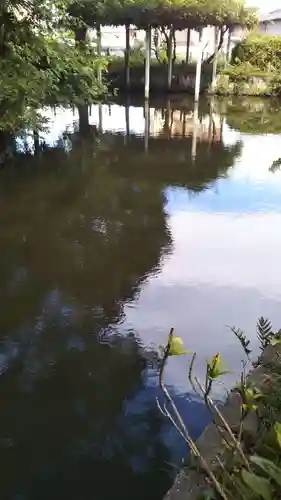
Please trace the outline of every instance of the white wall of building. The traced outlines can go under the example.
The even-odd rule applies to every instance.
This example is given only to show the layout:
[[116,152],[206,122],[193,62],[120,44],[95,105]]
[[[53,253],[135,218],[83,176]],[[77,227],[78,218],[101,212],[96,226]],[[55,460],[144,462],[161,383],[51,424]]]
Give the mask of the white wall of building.
[[260,23],[260,27],[259,31],[264,34],[266,34],[274,36],[281,36],[281,18],[274,21]]

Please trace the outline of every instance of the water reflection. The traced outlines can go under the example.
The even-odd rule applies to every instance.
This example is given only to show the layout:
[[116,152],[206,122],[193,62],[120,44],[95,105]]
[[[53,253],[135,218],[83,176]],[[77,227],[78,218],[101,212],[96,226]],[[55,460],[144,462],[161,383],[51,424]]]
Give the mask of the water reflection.
[[[225,332],[225,324],[247,325],[261,314],[269,314],[274,321],[280,308],[278,271],[275,267],[280,254],[281,242],[275,228],[280,223],[279,174],[264,174],[268,164],[253,165],[249,160],[258,143],[266,148],[272,136],[249,138],[229,127],[230,116],[219,102],[202,103],[196,111],[187,100],[179,105],[174,101],[144,107],[142,103],[126,107],[113,103],[74,110],[56,109],[43,111],[50,119],[50,131],[39,135],[27,132],[24,137],[10,138],[16,153],[1,172],[0,195],[0,279],[1,319],[0,370],[1,374],[0,461],[3,478],[0,487],[1,498],[49,499],[55,497],[74,499],[161,498],[187,450],[181,439],[160,414],[155,403],[157,384],[158,344],[165,342],[168,329],[174,324],[190,348],[200,351],[202,362],[220,348],[234,370],[241,355]],[[206,422],[204,407],[188,392],[185,359],[169,362],[167,382],[194,435],[199,434]],[[270,155],[278,149],[271,143]]]

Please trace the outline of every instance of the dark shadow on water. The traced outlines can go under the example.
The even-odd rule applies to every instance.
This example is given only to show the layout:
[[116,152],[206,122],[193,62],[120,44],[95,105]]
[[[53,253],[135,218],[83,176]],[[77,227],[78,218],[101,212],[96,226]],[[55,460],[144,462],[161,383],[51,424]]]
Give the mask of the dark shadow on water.
[[[102,116],[98,115],[100,123],[92,124],[89,110],[79,110],[80,122],[64,132],[52,147],[35,135],[35,156],[17,143],[17,151],[1,173],[0,194],[0,295],[1,299],[0,390],[0,433],[1,499],[50,500],[56,498],[72,500],[161,499],[187,452],[186,444],[157,409],[156,396],[160,396],[157,382],[158,346],[143,346],[136,331],[124,330],[124,306],[135,302],[146,281],[160,272],[164,258],[172,252],[173,244],[165,208],[167,187],[182,186],[192,194],[202,191],[218,178],[225,176],[242,149],[240,143],[226,147],[219,132],[209,125],[209,115],[199,115],[195,161],[191,157],[192,141],[191,116],[188,111],[169,107],[155,114],[155,120],[164,120],[156,134],[149,133],[145,145],[143,135],[130,133],[129,112],[122,109],[126,122],[124,134],[107,130]],[[170,390],[194,436],[198,436],[207,422],[205,407],[189,393],[182,394],[171,386]]]

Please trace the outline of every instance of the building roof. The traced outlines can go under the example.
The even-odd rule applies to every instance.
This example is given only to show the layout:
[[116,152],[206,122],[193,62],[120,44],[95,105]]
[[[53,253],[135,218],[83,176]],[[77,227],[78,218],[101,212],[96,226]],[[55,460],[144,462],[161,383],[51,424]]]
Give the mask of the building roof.
[[277,9],[268,13],[261,14],[260,18],[260,22],[262,23],[273,22],[279,20],[281,20],[281,9]]

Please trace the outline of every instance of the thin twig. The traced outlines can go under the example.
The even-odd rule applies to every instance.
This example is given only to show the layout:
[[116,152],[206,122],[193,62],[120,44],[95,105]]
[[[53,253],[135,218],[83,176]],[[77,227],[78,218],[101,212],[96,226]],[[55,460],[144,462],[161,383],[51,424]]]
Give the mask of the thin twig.
[[[197,457],[202,467],[206,472],[215,488],[223,500],[228,500],[226,495],[218,480],[201,454],[196,444],[191,437],[185,424],[178,410],[163,381],[164,371],[170,352],[171,345],[173,334],[174,329],[173,328],[170,330],[168,343],[165,349],[164,355],[160,369],[159,376],[159,383],[165,397],[169,403],[170,403],[177,420],[180,425],[176,424],[176,428],[181,427],[185,439],[188,444],[193,455]],[[175,421],[171,415],[166,408],[166,412],[168,417],[174,425]]]
[[[230,436],[236,446],[242,460],[247,470],[251,470],[250,467],[249,463],[242,449],[241,444],[242,443],[238,442],[231,429],[229,425],[220,411],[213,401],[210,396],[206,396],[209,404],[224,425],[226,430]],[[200,382],[196,376],[195,380],[198,386],[202,392],[202,394],[204,394],[204,390]]]
[[[229,472],[227,470],[225,466],[218,455],[216,455],[216,458],[223,472],[226,476],[230,482],[235,488],[239,493],[240,497],[241,495],[241,500],[246,500],[241,490],[238,485],[231,476]],[[228,491],[228,494],[234,499],[232,500],[236,500],[236,497],[233,497]]]

